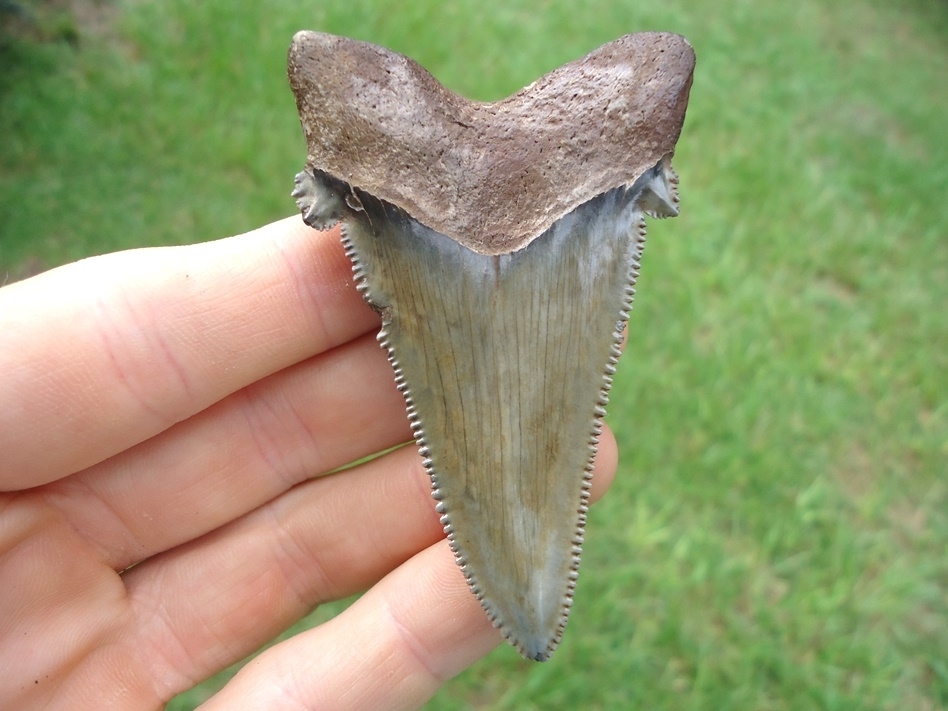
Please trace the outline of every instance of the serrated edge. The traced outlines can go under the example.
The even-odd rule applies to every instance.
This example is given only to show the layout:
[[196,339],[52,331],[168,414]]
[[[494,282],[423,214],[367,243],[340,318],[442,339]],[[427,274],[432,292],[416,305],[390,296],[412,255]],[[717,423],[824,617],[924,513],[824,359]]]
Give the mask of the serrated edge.
[[[631,312],[645,243],[646,223],[643,215],[633,226],[633,246],[625,288],[611,347],[602,375],[602,382],[592,414],[592,424],[587,445],[589,453],[584,467],[576,529],[572,541],[571,559],[560,619],[544,652],[533,658],[540,662],[548,659],[561,642],[573,603],[579,572],[590,498],[594,465],[613,379],[622,350],[623,334]],[[437,465],[425,433],[424,425],[415,405],[408,382],[400,365],[388,329],[391,322],[383,316],[382,325],[375,339],[384,350],[393,370],[396,387],[403,397],[414,442],[422,459],[422,465],[431,482],[431,497],[437,502],[435,508],[456,562],[464,576],[469,588],[484,610],[489,620],[522,656],[530,658],[522,641],[512,636],[497,610],[491,607],[476,581],[458,544],[450,512],[443,499]],[[344,220],[341,226],[341,239],[345,254],[350,261],[356,289],[371,306],[384,312],[386,308],[372,301],[368,274]]]

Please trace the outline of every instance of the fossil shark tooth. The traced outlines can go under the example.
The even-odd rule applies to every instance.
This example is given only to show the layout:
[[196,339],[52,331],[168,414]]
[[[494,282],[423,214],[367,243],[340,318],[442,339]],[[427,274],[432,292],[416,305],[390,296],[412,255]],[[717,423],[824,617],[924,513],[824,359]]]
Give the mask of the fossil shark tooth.
[[562,639],[577,579],[593,461],[644,244],[644,217],[677,215],[677,179],[670,160],[683,124],[695,61],[691,46],[677,34],[651,33],[625,36],[546,75],[509,98],[493,103],[471,102],[448,91],[411,59],[374,45],[320,33],[299,32],[289,49],[289,73],[308,146],[308,160],[292,192],[307,224],[322,230],[342,221],[343,240],[360,292],[381,315],[380,344],[388,351],[450,544],[471,588],[494,623],[525,658],[547,660]]

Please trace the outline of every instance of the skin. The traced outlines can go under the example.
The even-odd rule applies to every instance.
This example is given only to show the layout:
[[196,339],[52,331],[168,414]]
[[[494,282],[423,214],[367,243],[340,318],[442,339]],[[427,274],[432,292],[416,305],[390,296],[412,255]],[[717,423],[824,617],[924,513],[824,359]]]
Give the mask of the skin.
[[[401,448],[355,468],[321,477],[341,465],[408,440],[411,432],[388,364],[374,337],[379,322],[352,286],[351,269],[336,232],[314,232],[296,216],[238,237],[192,246],[129,251],[85,260],[0,289],[0,640],[0,698],[17,709],[161,709],[170,698],[253,651],[322,602],[369,591],[334,620],[274,646],[252,661],[202,709],[408,709],[420,707],[442,684],[501,643],[453,561],[430,496],[430,484],[413,447]],[[606,428],[597,459],[592,498],[600,497],[616,472],[616,442]]]

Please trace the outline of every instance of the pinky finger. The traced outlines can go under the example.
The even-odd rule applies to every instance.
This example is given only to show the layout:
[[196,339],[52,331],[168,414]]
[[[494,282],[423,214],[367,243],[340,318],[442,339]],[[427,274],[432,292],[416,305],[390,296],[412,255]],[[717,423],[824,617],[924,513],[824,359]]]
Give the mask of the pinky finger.
[[389,711],[420,708],[445,682],[494,649],[502,641],[466,584],[445,539],[421,552],[388,575],[347,610],[329,622],[271,648],[245,666],[225,688],[201,708],[207,711],[236,708],[299,709],[382,709]]

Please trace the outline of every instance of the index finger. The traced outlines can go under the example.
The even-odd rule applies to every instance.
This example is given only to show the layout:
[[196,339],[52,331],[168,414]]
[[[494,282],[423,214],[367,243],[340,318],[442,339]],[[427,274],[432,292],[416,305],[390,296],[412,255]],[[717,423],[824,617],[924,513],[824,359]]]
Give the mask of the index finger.
[[135,250],[86,259],[0,289],[0,453],[0,490],[37,486],[87,467],[150,437],[260,378],[363,334],[377,325],[377,319],[353,287],[351,268],[336,231],[321,233],[307,228],[298,215],[237,237],[196,245]]

